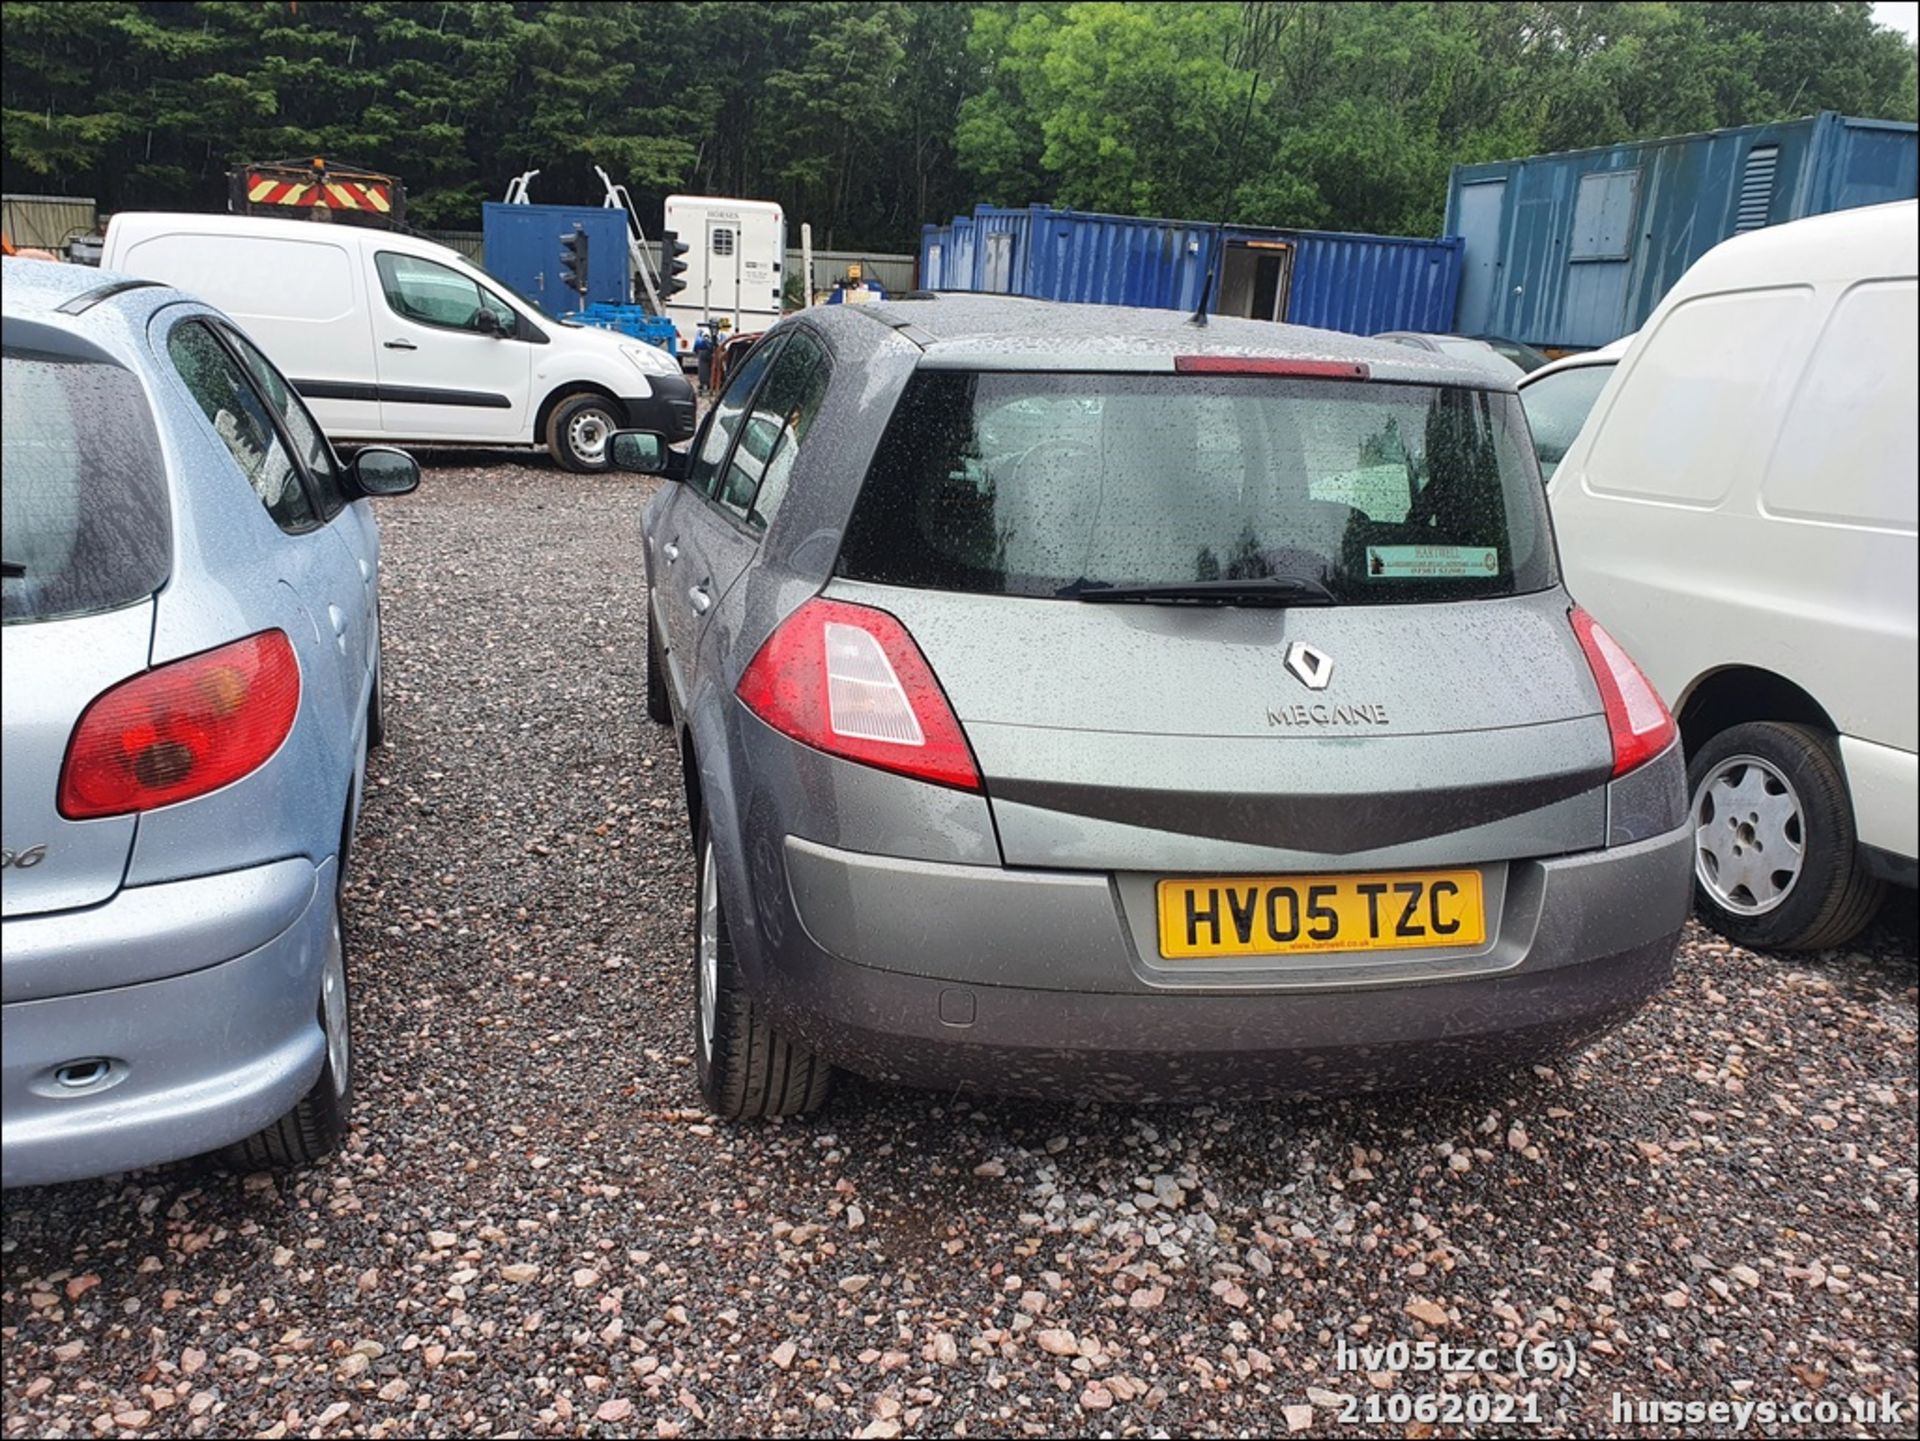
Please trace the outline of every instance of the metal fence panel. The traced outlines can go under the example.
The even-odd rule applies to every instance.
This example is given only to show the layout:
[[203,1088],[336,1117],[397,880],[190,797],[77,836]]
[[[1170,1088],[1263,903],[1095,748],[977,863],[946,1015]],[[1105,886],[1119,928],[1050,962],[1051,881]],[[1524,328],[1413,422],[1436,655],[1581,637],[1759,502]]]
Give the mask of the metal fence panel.
[[484,252],[484,232],[475,230],[430,230],[421,232],[426,238],[455,250],[476,266],[483,266]]
[[99,216],[94,198],[8,194],[0,198],[5,233],[16,246],[59,250],[72,236],[93,234]]

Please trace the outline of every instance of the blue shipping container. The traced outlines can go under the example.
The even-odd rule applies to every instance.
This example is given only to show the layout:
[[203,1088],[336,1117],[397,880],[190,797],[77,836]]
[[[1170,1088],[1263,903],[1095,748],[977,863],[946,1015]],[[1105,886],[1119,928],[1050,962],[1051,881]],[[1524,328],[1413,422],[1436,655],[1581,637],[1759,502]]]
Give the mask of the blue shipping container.
[[1589,348],[1607,343],[1639,328],[1682,273],[1711,247],[1736,233],[1840,209],[1913,198],[1920,175],[1920,134],[1912,123],[1861,120],[1826,112],[1800,120],[1453,168],[1444,228],[1465,244],[1456,326],[1461,333],[1498,335],[1549,348]]
[[923,226],[920,259],[921,282],[926,288],[1003,293],[1058,300],[1189,310],[1196,306],[1217,253],[1221,259],[1208,312],[1261,318],[1364,334],[1394,329],[1447,330],[1454,310],[1461,248],[1457,241],[1276,229],[1062,211],[1036,204],[1021,210],[982,206],[944,226]]
[[588,304],[624,305],[630,301],[631,269],[626,218],[623,211],[603,207],[492,203],[483,205],[484,268],[530,303],[554,318],[578,309],[582,299],[561,281],[562,240],[578,226],[588,236]]

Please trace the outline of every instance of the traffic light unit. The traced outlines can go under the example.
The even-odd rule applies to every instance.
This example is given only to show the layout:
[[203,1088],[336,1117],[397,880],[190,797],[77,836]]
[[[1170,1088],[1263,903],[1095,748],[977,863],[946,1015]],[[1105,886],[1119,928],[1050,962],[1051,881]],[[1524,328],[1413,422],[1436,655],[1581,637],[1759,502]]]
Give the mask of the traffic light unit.
[[680,239],[675,231],[663,229],[661,237],[661,297],[663,301],[686,289],[688,282],[683,278],[689,264],[682,258],[689,252],[689,245]]
[[577,293],[583,306],[589,286],[588,275],[588,236],[584,230],[577,226],[562,238],[561,280],[564,285]]

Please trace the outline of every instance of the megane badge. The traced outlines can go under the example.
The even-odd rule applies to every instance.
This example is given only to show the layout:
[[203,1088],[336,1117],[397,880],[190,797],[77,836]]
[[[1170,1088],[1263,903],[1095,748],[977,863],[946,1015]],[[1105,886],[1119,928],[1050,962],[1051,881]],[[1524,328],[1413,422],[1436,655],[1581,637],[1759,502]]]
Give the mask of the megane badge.
[[1301,683],[1311,690],[1324,690],[1329,684],[1333,667],[1332,657],[1304,642],[1296,641],[1289,644],[1284,656],[1284,665]]

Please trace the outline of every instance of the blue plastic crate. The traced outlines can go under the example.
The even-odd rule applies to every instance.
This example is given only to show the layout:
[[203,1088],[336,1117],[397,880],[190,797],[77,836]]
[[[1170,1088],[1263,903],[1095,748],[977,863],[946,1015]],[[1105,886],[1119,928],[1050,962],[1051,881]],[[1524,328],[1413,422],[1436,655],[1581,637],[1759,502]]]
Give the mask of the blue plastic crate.
[[650,314],[642,306],[593,303],[569,317],[586,324],[611,330],[659,347],[676,356],[678,352],[677,332],[672,320]]

